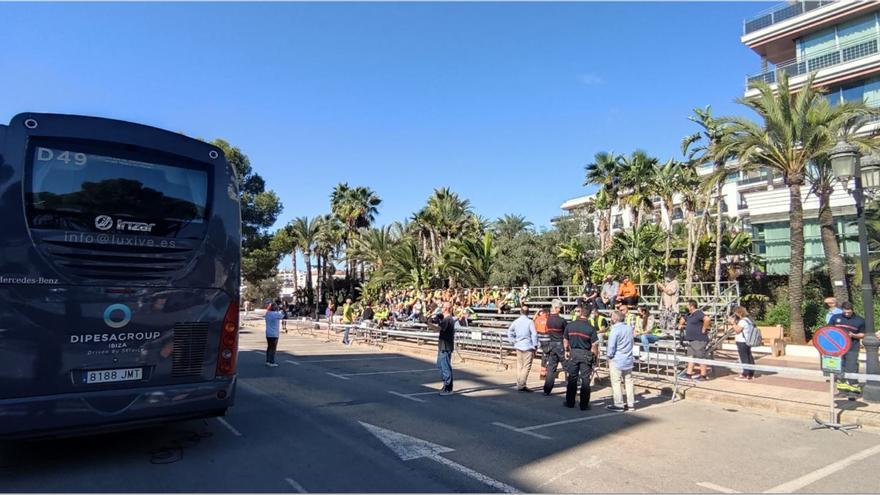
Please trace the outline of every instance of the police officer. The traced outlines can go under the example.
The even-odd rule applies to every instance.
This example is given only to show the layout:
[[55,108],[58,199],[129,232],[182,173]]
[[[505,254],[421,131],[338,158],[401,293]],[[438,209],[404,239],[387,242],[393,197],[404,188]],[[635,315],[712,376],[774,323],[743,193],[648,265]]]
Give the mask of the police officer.
[[573,408],[579,379],[581,383],[580,401],[579,405],[581,410],[589,410],[590,392],[590,377],[593,369],[594,357],[598,355],[599,342],[597,329],[590,322],[585,313],[581,312],[574,321],[569,322],[564,329],[563,340],[567,361],[565,366],[567,375],[566,397],[564,403],[566,407]]
[[[830,320],[830,325],[837,327],[847,332],[851,340],[851,345],[850,349],[842,358],[843,371],[847,373],[859,373],[859,368],[858,355],[860,347],[861,341],[865,336],[866,328],[866,321],[860,316],[855,314],[853,306],[851,302],[848,301],[841,304],[842,312],[832,316]],[[838,391],[845,393],[853,393],[857,394],[861,392],[857,380],[841,380],[837,385]]]
[[557,372],[557,366],[565,360],[565,353],[563,343],[563,335],[565,328],[566,320],[560,316],[563,304],[561,300],[556,299],[552,302],[551,309],[551,313],[547,320],[546,328],[547,328],[548,343],[546,352],[547,360],[546,366],[547,372],[543,389],[545,396],[550,396],[555,383]]

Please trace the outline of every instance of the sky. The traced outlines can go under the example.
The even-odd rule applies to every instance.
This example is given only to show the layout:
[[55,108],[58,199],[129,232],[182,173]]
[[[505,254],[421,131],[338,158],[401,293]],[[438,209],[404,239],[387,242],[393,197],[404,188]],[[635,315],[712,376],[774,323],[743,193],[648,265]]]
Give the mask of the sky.
[[276,227],[296,217],[329,212],[329,193],[338,182],[371,187],[382,199],[378,225],[404,219],[420,208],[435,188],[448,187],[470,200],[476,212],[492,220],[507,213],[523,215],[538,227],[548,226],[563,201],[592,191],[584,186],[584,167],[599,150],[627,153],[640,148],[664,160],[678,155],[681,138],[698,130],[687,118],[695,107],[711,105],[716,115],[749,114],[734,100],[743,94],[745,75],[759,71],[759,57],[741,44],[742,21],[774,4],[761,2],[649,3],[163,3],[19,4],[1,3],[0,122],[26,111],[95,115],[142,123],[208,139],[221,137],[241,148],[285,205]]

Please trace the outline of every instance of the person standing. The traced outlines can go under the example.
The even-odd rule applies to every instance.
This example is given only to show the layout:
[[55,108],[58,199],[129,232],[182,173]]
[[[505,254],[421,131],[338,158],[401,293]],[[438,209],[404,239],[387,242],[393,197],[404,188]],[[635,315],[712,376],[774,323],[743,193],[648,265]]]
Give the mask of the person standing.
[[560,316],[563,304],[561,300],[555,298],[551,305],[551,313],[548,318],[547,323],[547,333],[549,341],[547,349],[547,371],[543,388],[544,396],[550,396],[557,376],[557,366],[564,361],[563,335],[566,324],[566,320]]
[[532,392],[527,386],[527,382],[531,369],[535,353],[538,343],[538,337],[534,323],[529,317],[529,307],[523,303],[520,308],[521,315],[515,320],[511,324],[508,329],[508,340],[515,347],[517,358],[517,390],[524,392]]
[[590,378],[592,374],[594,359],[598,354],[599,341],[597,329],[589,322],[586,312],[581,311],[576,319],[566,325],[563,336],[563,340],[567,361],[566,368],[567,380],[564,407],[574,408],[575,399],[579,380],[581,385],[579,406],[582,411],[590,408]]
[[600,296],[597,300],[598,309],[610,309],[615,307],[619,290],[619,283],[615,280],[613,274],[606,275],[605,281],[602,285]]
[[454,343],[456,320],[452,312],[452,307],[451,303],[447,302],[442,304],[442,319],[433,322],[429,321],[429,328],[439,331],[438,340],[438,345],[437,364],[443,383],[443,387],[439,394],[445,396],[453,394],[453,372],[451,363],[451,359],[454,348]]
[[[859,373],[859,365],[858,358],[861,340],[865,337],[866,325],[865,319],[855,313],[851,302],[847,301],[841,305],[842,313],[836,314],[830,319],[830,324],[847,332],[851,340],[851,346],[847,353],[842,356],[843,371],[846,373]],[[857,393],[861,391],[857,384],[856,380],[848,379],[837,382],[837,387],[839,391]]]
[[533,321],[538,335],[538,343],[539,347],[542,352],[541,358],[540,379],[545,379],[546,375],[547,358],[549,351],[549,335],[547,329],[548,312],[543,308],[539,309],[537,314]]
[[657,287],[660,292],[660,309],[669,311],[678,312],[679,290],[679,284],[671,270],[667,270],[664,276],[664,280],[661,282],[657,282]]
[[833,317],[844,312],[839,306],[837,299],[834,297],[827,297],[824,301],[827,309],[826,320],[826,325],[830,324]]
[[[711,325],[711,319],[697,308],[697,303],[693,298],[687,301],[687,314],[682,318],[680,323],[685,329],[685,339],[688,343],[687,352],[688,356],[697,359],[707,359],[708,331]],[[708,368],[706,364],[700,364],[700,375],[694,375],[694,362],[688,362],[685,377],[694,380],[699,381],[708,379]]]
[[[734,326],[736,344],[740,363],[747,365],[754,365],[755,361],[749,343],[756,329],[755,325],[751,320],[745,307],[738,306],[730,316],[728,321]],[[751,381],[754,377],[754,370],[749,370],[744,368],[740,376],[736,377],[735,380],[742,381]]]
[[344,326],[344,333],[342,343],[346,345],[350,345],[349,334],[352,326],[354,322],[354,310],[351,299],[347,298],[343,306],[342,311],[342,323]]
[[266,367],[277,367],[278,365],[275,361],[275,357],[279,336],[279,322],[283,319],[283,314],[275,304],[271,304],[265,314],[265,329],[267,342],[266,363]]
[[[612,327],[607,346],[607,357],[609,361],[609,371],[614,403],[605,407],[610,410],[620,412],[634,409],[634,387],[632,375],[632,370],[634,362],[633,349],[633,331],[631,327],[623,322],[623,315],[618,311],[614,311],[611,316],[612,322]],[[621,386],[623,380],[626,394],[626,403],[624,403]]]

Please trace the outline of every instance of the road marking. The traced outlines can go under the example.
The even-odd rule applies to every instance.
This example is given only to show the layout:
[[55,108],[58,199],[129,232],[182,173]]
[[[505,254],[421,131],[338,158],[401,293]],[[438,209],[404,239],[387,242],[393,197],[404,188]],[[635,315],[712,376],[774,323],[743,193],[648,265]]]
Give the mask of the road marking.
[[722,493],[733,494],[741,493],[739,491],[721,486],[710,482],[698,482],[697,485],[704,488]]
[[[473,387],[457,390],[452,393],[456,394],[464,394],[476,392],[516,387],[517,383],[513,383],[503,384]],[[430,391],[428,392],[420,392],[405,395],[416,396],[436,394],[438,391]],[[566,383],[563,381],[557,381],[556,385]],[[543,385],[543,381],[539,384],[534,386]]]
[[453,449],[397,432],[363,422],[358,422],[364,427],[397,455],[401,460],[406,461],[421,458],[426,458],[437,462],[479,481],[488,486],[505,493],[518,493],[517,489],[513,487],[441,456],[440,454],[455,451]]
[[[632,414],[632,413],[611,412],[599,414],[542,424],[535,425],[524,427],[518,427],[498,422],[492,422],[493,425],[508,429],[531,436],[536,436],[532,432],[535,430],[557,426],[595,420],[613,416]],[[640,411],[673,405],[671,400],[663,403],[638,409]],[[540,434],[538,438],[542,437],[546,439],[551,439]]]
[[[424,403],[425,401],[421,399],[397,392],[393,391],[388,391],[388,393],[404,398],[410,400],[417,402]],[[436,393],[438,392],[434,392],[432,393]]]
[[764,493],[788,493],[793,492],[809,485],[842,470],[855,463],[877,454],[880,453],[880,444],[864,450],[841,460],[809,473],[801,477],[782,484],[765,491]]
[[552,438],[547,436],[536,433],[529,431],[523,430],[514,426],[499,422],[493,422],[492,424],[497,426],[511,430],[516,432],[521,433],[538,438],[546,440],[550,440]]
[[592,456],[587,460],[578,462],[578,464],[567,470],[558,474],[549,480],[537,486],[538,492],[542,488],[564,477],[578,469],[585,468],[592,468],[597,467],[601,464],[601,460],[596,456]]
[[302,364],[296,361],[290,360],[289,360],[285,360],[285,362],[291,364],[295,365],[299,365]]
[[242,434],[222,417],[217,417],[216,419],[222,424],[232,433],[236,436],[238,437],[242,437]]
[[327,372],[328,375],[344,380],[349,380],[349,378],[345,376],[342,375],[329,372]]
[[406,370],[383,371],[373,372],[347,373],[341,374],[347,377],[352,376],[360,376],[373,375],[388,374],[411,373],[418,372],[437,371],[436,366],[431,368],[424,369]]
[[291,478],[285,478],[285,481],[293,487],[297,492],[298,493],[309,493],[304,489],[301,484]]
[[371,361],[388,360],[409,359],[413,359],[409,357],[402,356],[400,357],[389,357],[367,358],[353,358],[349,359],[345,358],[335,359],[327,359],[313,360],[303,361],[301,362],[307,364],[312,363],[337,362],[360,361]]

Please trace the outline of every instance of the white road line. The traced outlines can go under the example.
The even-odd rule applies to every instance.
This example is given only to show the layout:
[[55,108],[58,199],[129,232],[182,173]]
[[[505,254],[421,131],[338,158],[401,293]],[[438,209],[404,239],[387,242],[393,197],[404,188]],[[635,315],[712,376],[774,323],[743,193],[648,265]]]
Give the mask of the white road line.
[[385,371],[371,372],[351,373],[347,373],[343,375],[347,377],[350,376],[361,376],[372,375],[389,374],[410,373],[432,371],[437,371],[437,368],[434,367],[426,369],[404,370]]
[[224,418],[220,417],[215,418],[222,424],[232,433],[236,436],[238,437],[242,437],[242,434],[230,424],[224,419]]
[[491,478],[467,467],[457,463],[439,455],[435,455],[430,458],[436,461],[479,481],[503,493],[519,493],[519,490],[509,485]]
[[697,485],[704,488],[715,491],[728,494],[733,494],[742,493],[738,491],[709,482],[698,482]]
[[301,484],[291,478],[285,478],[285,481],[292,486],[297,493],[309,493],[304,489]]
[[573,467],[556,475],[545,482],[537,486],[538,491],[544,487],[551,484],[576,470],[583,468],[593,468],[598,466],[602,463],[597,456],[592,456],[585,461],[581,461]]
[[[425,401],[421,399],[415,398],[417,397],[412,397],[409,395],[393,391],[388,391],[388,393],[404,398],[410,400],[417,402],[424,403]],[[438,392],[432,392],[436,394]]]
[[285,360],[285,362],[291,364],[295,365],[299,365],[302,364],[296,361],[290,360],[289,360]]
[[534,437],[546,440],[550,440],[552,438],[550,437],[529,431],[527,431],[504,423],[498,422],[494,422],[491,424],[507,429]]
[[350,379],[346,376],[329,372],[327,372],[328,375],[344,380],[348,380]]
[[354,358],[348,359],[344,358],[336,359],[327,359],[315,360],[301,361],[305,364],[313,363],[336,362],[361,361],[368,361],[391,360],[408,359],[412,359],[409,357],[402,357],[390,357],[368,358]]
[[[633,412],[624,413],[620,412],[609,412],[611,413],[606,413],[565,420],[519,428],[518,430],[529,431],[568,424],[600,419],[612,416],[633,414]],[[663,403],[655,405],[637,409],[637,412],[664,407],[672,405],[671,400]]]
[[[516,382],[513,383],[483,386],[461,389],[454,392],[454,394],[464,394],[485,391],[516,387]],[[436,394],[438,391],[430,391],[428,392],[420,392],[408,394],[406,395],[415,396]],[[543,385],[541,381],[540,384],[531,386],[532,388]],[[555,383],[558,384],[564,384],[563,380]]]
[[782,484],[765,491],[764,493],[790,493],[800,489],[818,481],[844,469],[857,462],[880,453],[880,444],[873,447],[869,448],[809,473],[801,477]]

